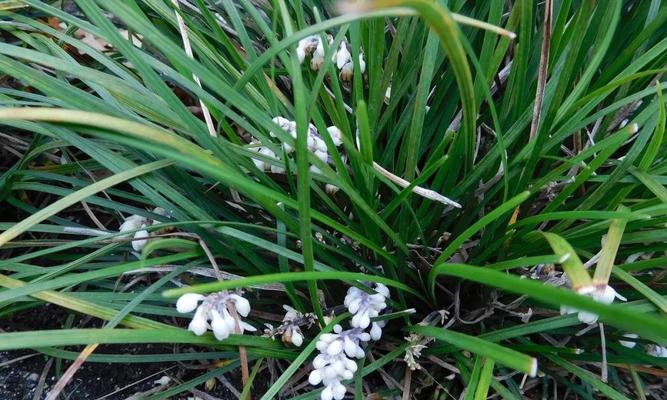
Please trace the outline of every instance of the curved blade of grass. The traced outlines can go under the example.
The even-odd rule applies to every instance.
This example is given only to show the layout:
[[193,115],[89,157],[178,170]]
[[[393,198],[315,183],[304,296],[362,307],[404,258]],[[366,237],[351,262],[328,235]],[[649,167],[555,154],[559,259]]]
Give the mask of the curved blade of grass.
[[493,372],[495,364],[494,360],[490,358],[485,360],[482,368],[477,386],[475,390],[474,400],[483,400],[487,399],[489,387],[493,379]]
[[175,297],[183,294],[192,292],[199,293],[206,293],[229,289],[247,287],[253,285],[277,282],[315,281],[322,280],[365,281],[382,283],[412,294],[422,299],[424,298],[419,292],[404,284],[385,277],[353,272],[334,271],[324,271],[320,272],[296,272],[267,274],[226,281],[214,282],[182,288],[167,290],[162,294],[166,297]]
[[499,272],[462,264],[442,264],[434,267],[434,275],[447,275],[469,280],[505,290],[509,292],[523,294],[555,307],[563,305],[580,310],[589,311],[598,315],[605,323],[630,332],[635,332],[641,336],[662,344],[667,343],[667,320],[643,313],[639,313],[622,305],[605,305],[597,302],[586,296],[577,295],[570,290],[553,287],[538,282]]
[[467,335],[447,329],[429,326],[415,325],[406,329],[418,334],[431,337],[448,343],[481,356],[490,358],[508,367],[522,372],[531,376],[535,376],[537,372],[537,360],[534,358],[516,351],[476,337]]
[[[593,277],[593,282],[595,285],[600,284],[608,284],[612,270],[625,228],[627,223],[627,219],[621,219],[617,218],[612,220],[610,225],[600,254],[600,258],[597,263]],[[627,207],[621,205],[617,211],[630,211]]]

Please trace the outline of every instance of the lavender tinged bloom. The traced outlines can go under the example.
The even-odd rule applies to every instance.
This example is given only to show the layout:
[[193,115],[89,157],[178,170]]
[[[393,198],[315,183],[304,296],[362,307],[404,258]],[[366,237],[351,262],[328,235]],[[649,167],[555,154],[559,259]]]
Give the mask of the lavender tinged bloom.
[[370,341],[370,335],[359,328],[342,331],[341,325],[335,325],[334,333],[322,334],[315,346],[320,352],[313,361],[314,370],[309,374],[309,383],[313,385],[323,384],[325,387],[321,394],[321,400],[341,400],[345,396],[346,388],[341,382],[352,378],[357,369],[357,364],[353,359],[360,359],[366,357],[360,343]]
[[389,296],[389,290],[384,284],[376,283],[374,289],[376,293],[372,294],[367,293],[359,288],[353,287],[349,289],[343,304],[347,307],[349,312],[354,315],[351,321],[351,326],[365,329],[372,324],[370,334],[372,339],[376,340],[380,339],[382,332],[381,328],[385,325],[383,321],[371,322],[371,318],[377,317],[383,309],[387,307],[386,300]]

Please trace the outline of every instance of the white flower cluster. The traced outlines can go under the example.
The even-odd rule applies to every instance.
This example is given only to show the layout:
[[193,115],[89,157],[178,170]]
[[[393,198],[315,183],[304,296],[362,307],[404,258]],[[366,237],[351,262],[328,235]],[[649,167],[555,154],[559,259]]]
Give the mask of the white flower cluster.
[[[591,297],[595,301],[607,305],[612,304],[615,299],[617,298],[623,301],[627,301],[627,299],[620,295],[610,285],[606,285],[602,288],[594,286],[586,286],[577,290],[578,294]],[[578,309],[562,305],[560,311],[561,315],[576,313],[578,314],[578,319],[582,322],[588,324],[594,324],[598,319],[598,315],[590,312],[578,310]]]
[[[320,35],[311,35],[299,41],[297,48],[297,56],[300,63],[304,62],[306,56],[311,55],[310,65],[312,70],[318,71],[324,61],[325,49]],[[339,48],[333,53],[332,58],[340,72],[339,75],[343,81],[350,81],[353,76],[353,70],[354,64],[352,59],[352,55],[350,51],[350,46],[344,39],[340,44]],[[359,69],[362,74],[365,72],[366,63],[362,52],[360,52],[358,60]],[[327,40],[329,45],[333,44],[333,39],[331,35],[327,35]]]
[[[140,229],[133,234],[132,246],[135,251],[140,252],[145,246],[150,238],[155,233],[149,233],[145,228],[151,225],[159,224],[159,221],[149,219],[140,215],[134,214],[125,219],[125,221],[119,226],[119,232],[133,231],[138,229]],[[160,207],[157,207],[151,211],[154,213],[168,218],[168,214],[166,210]]]
[[[309,124],[307,142],[308,148],[317,158],[326,163],[328,159],[327,145],[313,124]],[[296,141],[297,133],[296,121],[292,121],[280,116],[273,118],[273,121],[292,136]],[[265,171],[269,170],[273,173],[285,173],[283,168],[264,161],[259,159],[252,159],[258,169]],[[332,140],[333,144],[337,147],[342,144],[342,132],[337,126],[331,126],[326,129]],[[254,145],[249,149],[263,155],[272,158],[277,158],[274,152],[268,148],[260,145],[262,144],[256,141],[250,143]],[[295,149],[288,143],[281,143],[286,154],[291,154]],[[319,173],[321,170],[312,164],[310,168],[313,173]],[[271,137],[276,137],[275,132],[269,132]]]
[[664,347],[656,344],[650,344],[646,346],[646,353],[651,356],[656,357],[663,358],[667,358],[667,348]]
[[314,370],[309,374],[309,384],[316,385],[322,383],[325,387],[321,394],[321,400],[343,399],[347,390],[341,381],[352,379],[357,369],[357,364],[352,358],[362,359],[366,356],[360,344],[370,340],[371,336],[360,328],[354,328],[344,331],[340,325],[335,325],[333,329],[334,333],[322,334],[317,342],[316,347],[320,352],[313,361]]
[[389,296],[389,290],[384,284],[376,283],[374,289],[376,293],[370,294],[356,287],[350,287],[344,300],[344,304],[350,313],[354,315],[351,321],[351,326],[357,328],[365,329],[371,324],[370,336],[374,340],[378,340],[381,338],[384,321],[371,322],[371,318],[379,316],[380,312],[387,307],[386,300]]
[[[645,347],[645,352],[649,355],[655,357],[663,358],[667,358],[667,348],[664,347],[657,344],[647,344]],[[636,339],[639,339],[639,335],[632,333],[626,333],[621,336],[632,340],[619,340],[619,343],[623,346],[632,349],[636,347],[637,343]]]
[[188,329],[199,336],[204,334],[210,328],[218,340],[224,340],[238,328],[241,335],[245,331],[249,331],[253,332],[257,329],[242,320],[233,317],[230,312],[228,306],[233,305],[239,316],[247,317],[251,309],[250,304],[247,299],[238,294],[223,291],[221,292],[213,293],[206,296],[194,293],[188,293],[181,296],[178,300],[176,306],[178,312],[183,313],[189,313],[196,309],[194,316],[189,325]]
[[[343,399],[347,390],[341,382],[352,378],[357,369],[357,365],[353,358],[362,359],[366,356],[361,343],[380,339],[385,321],[372,322],[371,318],[377,317],[386,307],[386,300],[389,296],[389,290],[385,285],[377,283],[373,288],[376,293],[370,294],[355,287],[350,287],[343,303],[354,316],[351,321],[352,328],[343,332],[341,325],[335,325],[332,333],[321,335],[315,347],[321,352],[313,361],[314,370],[309,374],[309,384],[316,385],[322,383],[325,387],[321,394],[321,400]],[[365,329],[372,325],[370,333],[365,332]]]

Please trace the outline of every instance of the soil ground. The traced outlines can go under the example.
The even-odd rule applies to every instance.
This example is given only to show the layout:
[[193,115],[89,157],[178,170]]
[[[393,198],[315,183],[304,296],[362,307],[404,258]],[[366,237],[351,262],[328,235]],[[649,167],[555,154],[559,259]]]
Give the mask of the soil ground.
[[[129,364],[86,362],[77,372],[59,398],[71,400],[114,400],[127,399],[138,393],[144,393],[160,387],[159,380],[167,375],[172,382],[165,389],[174,384],[175,380],[187,381],[207,372],[206,366],[198,365],[198,369],[187,368],[188,365],[174,362]],[[72,361],[64,360],[49,362],[50,358],[34,350],[0,352],[0,400],[37,400],[44,399],[49,390],[59,380],[57,370],[62,374],[69,366]],[[7,318],[0,319],[0,331],[11,332],[27,330],[59,329],[67,314],[56,306],[47,305],[36,309],[29,309]],[[98,347],[94,354],[157,354],[172,353],[176,350],[170,345],[106,345]],[[228,400],[237,398],[221,382],[217,381],[214,388],[206,391],[210,399]],[[187,392],[172,399],[197,399],[193,393]],[[41,379],[44,379],[43,389],[36,399],[35,395]],[[73,352],[82,350],[84,346],[70,346],[65,349]],[[225,377],[232,383],[237,382],[239,378],[233,375]],[[95,327],[92,323],[88,322],[85,327]],[[180,348],[180,352],[192,350]],[[74,321],[74,326],[78,326],[78,321]],[[203,390],[202,384],[196,388]]]

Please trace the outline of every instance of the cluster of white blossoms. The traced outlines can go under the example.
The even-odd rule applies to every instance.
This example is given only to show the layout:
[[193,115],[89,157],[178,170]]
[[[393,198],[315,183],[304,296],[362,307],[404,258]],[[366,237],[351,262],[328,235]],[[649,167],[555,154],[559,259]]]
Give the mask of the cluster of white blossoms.
[[356,287],[350,287],[344,300],[344,304],[350,313],[354,315],[351,321],[351,326],[357,328],[365,329],[371,324],[370,336],[374,340],[378,340],[381,338],[384,321],[371,322],[371,318],[379,316],[380,312],[387,307],[386,300],[389,296],[389,290],[384,284],[376,283],[374,289],[377,293],[371,294],[366,292]]
[[335,325],[332,333],[322,334],[315,346],[320,352],[313,361],[314,370],[309,374],[309,384],[316,385],[322,383],[325,387],[321,394],[321,400],[343,399],[347,390],[341,381],[352,379],[357,369],[357,364],[353,359],[363,359],[366,355],[360,344],[370,340],[371,336],[360,328],[354,328],[344,331],[340,325]]
[[667,348],[664,347],[656,344],[650,344],[646,346],[646,353],[651,356],[656,357],[663,358],[667,358]]
[[[158,224],[159,221],[149,219],[140,215],[134,214],[125,219],[125,221],[119,226],[119,232],[124,232],[138,230],[133,234],[132,246],[135,251],[139,252],[144,248],[148,241],[155,233],[149,233],[146,229],[148,226]],[[157,207],[151,211],[154,213],[168,218],[168,214],[166,210],[160,207]]]
[[246,331],[255,332],[256,328],[243,321],[239,318],[235,318],[230,311],[229,307],[233,305],[237,314],[243,317],[247,317],[251,309],[249,301],[239,294],[222,291],[205,296],[201,294],[189,293],[182,295],[178,300],[176,306],[178,312],[183,313],[188,313],[196,310],[194,315],[187,329],[199,336],[202,335],[210,328],[218,340],[224,340],[238,328],[238,332],[242,334]]
[[[324,61],[325,49],[320,35],[311,35],[299,41],[297,48],[297,56],[301,64],[305,61],[306,56],[311,56],[310,66],[312,70],[318,71]],[[340,71],[339,76],[344,81],[350,81],[353,76],[353,72],[354,64],[350,50],[350,44],[343,40],[332,56],[332,60]],[[358,59],[358,64],[361,74],[365,72],[366,63],[362,52],[360,52]],[[330,46],[333,42],[333,37],[327,34],[327,41]]]
[[[344,398],[346,389],[342,381],[351,379],[358,368],[354,358],[362,359],[366,356],[361,344],[370,340],[377,340],[381,338],[384,321],[375,322],[370,319],[376,317],[387,307],[386,301],[389,296],[389,290],[385,285],[377,283],[372,286],[376,293],[370,294],[355,287],[350,288],[345,298],[344,304],[353,316],[351,322],[352,328],[343,332],[341,325],[335,325],[332,333],[322,334],[315,346],[320,352],[313,361],[313,370],[309,376],[309,383],[313,385],[324,384],[324,389],[321,394],[321,400],[339,400]],[[372,325],[370,333],[364,331]]]
[[[604,287],[592,286],[586,286],[578,289],[577,293],[581,295],[589,296],[595,301],[599,303],[608,305],[613,303],[613,301],[617,298],[623,301],[627,301],[627,299],[619,294],[610,285],[605,285]],[[560,311],[561,315],[577,313],[580,321],[587,324],[592,324],[596,323],[598,319],[598,315],[587,311],[583,311],[567,306],[561,306]]]
[[[328,153],[327,146],[316,128],[313,124],[309,124],[307,142],[308,150],[324,163],[328,162]],[[273,118],[273,122],[278,125],[292,136],[296,141],[297,133],[296,121],[292,121],[280,116]],[[265,171],[270,171],[273,173],[284,173],[284,168],[264,161],[259,159],[252,159],[258,169]],[[276,154],[268,148],[263,146],[257,140],[250,143],[254,146],[249,149],[267,157],[277,159]],[[337,147],[342,144],[342,132],[337,126],[331,126],[326,129],[332,140],[333,144]],[[291,144],[283,142],[282,147],[286,154],[291,154],[294,150]],[[318,173],[322,172],[315,165],[310,165],[311,172]],[[275,132],[269,132],[271,137],[276,137]]]

